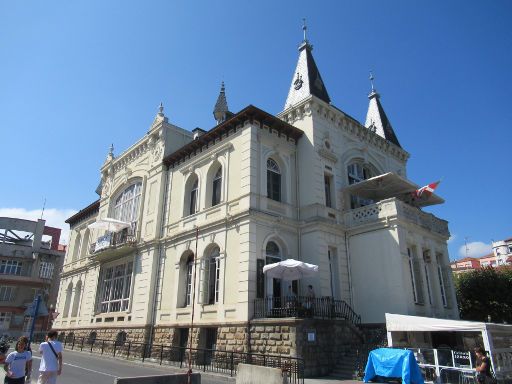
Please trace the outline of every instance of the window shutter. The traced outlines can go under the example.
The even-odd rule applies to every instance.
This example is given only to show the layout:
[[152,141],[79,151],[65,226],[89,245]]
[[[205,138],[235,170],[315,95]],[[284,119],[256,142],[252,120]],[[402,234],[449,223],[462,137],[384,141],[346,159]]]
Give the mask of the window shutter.
[[201,259],[199,264],[200,268],[199,274],[200,278],[199,285],[199,295],[198,299],[200,304],[206,304],[208,299],[208,276],[207,259],[206,261],[204,257]]
[[265,260],[263,259],[257,259],[257,265],[256,286],[256,298],[264,298],[264,285],[265,281],[264,277],[263,268],[265,264]]
[[424,300],[423,281],[422,277],[421,272],[420,260],[416,258],[413,258],[413,268],[415,283],[417,302],[419,304],[424,304]]

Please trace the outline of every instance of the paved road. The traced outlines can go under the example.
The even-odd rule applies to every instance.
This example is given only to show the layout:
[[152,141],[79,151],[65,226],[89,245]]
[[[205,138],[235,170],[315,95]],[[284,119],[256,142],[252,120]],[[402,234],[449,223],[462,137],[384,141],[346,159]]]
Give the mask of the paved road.
[[[171,367],[160,366],[152,363],[144,363],[117,359],[106,355],[100,356],[78,351],[63,350],[64,364],[62,374],[58,380],[59,384],[113,384],[115,377],[124,377],[143,376],[185,372],[175,368]],[[202,373],[201,382],[204,384],[223,384],[234,383],[234,378]],[[39,354],[35,352],[33,357],[32,384],[37,382],[38,371],[40,360]]]

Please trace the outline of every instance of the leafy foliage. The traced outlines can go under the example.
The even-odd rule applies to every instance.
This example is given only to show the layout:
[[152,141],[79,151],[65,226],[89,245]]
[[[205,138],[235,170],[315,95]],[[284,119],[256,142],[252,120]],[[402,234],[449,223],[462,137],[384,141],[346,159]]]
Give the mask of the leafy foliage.
[[488,267],[481,269],[459,274],[454,278],[461,320],[488,321],[488,316],[491,316],[491,322],[501,323],[503,322],[512,323],[512,267],[505,267],[495,268]]

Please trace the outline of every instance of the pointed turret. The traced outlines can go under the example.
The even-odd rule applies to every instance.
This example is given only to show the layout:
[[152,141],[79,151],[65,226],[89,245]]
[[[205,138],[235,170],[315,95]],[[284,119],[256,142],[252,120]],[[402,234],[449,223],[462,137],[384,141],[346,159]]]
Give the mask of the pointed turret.
[[304,19],[304,24],[303,26],[304,38],[298,49],[299,51],[299,57],[285,105],[284,110],[292,106],[311,95],[313,95],[326,102],[326,103],[330,103],[330,99],[312,54],[313,47],[309,42],[306,35],[307,27]]
[[369,129],[373,130],[375,133],[401,148],[400,144],[388,118],[380,102],[380,96],[375,89],[373,82],[374,78],[370,72],[370,78],[372,90],[368,96],[369,100],[369,105],[365,123],[365,126]]
[[225,86],[223,81],[221,84],[221,89],[217,100],[214,109],[213,113],[214,117],[217,122],[217,124],[219,124],[226,120],[227,117],[229,113],[226,97],[225,92]]

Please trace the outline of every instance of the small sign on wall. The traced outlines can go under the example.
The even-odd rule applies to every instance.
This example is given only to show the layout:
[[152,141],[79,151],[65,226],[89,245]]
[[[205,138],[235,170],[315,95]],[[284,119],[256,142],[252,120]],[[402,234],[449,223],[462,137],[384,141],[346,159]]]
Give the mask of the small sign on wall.
[[311,329],[307,331],[307,340],[309,343],[313,343],[316,342],[316,330],[312,329]]

